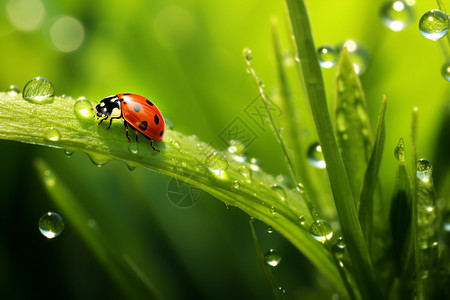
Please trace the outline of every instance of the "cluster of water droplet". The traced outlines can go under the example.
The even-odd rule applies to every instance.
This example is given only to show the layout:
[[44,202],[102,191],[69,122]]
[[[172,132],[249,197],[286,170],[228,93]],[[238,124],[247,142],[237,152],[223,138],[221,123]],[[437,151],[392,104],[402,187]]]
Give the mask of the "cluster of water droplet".
[[54,212],[46,212],[39,220],[38,225],[39,229],[42,234],[43,235],[49,239],[55,238],[56,237],[61,234],[64,228],[64,222],[62,217],[58,214]]

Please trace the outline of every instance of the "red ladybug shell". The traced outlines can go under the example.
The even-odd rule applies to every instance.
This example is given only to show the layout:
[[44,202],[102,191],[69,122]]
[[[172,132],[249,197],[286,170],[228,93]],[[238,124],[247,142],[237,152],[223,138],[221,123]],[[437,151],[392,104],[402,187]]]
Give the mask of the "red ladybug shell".
[[150,139],[158,141],[162,141],[165,133],[165,122],[163,116],[158,108],[151,101],[144,97],[136,94],[118,94],[116,95],[121,101],[121,106],[122,116],[126,122]]

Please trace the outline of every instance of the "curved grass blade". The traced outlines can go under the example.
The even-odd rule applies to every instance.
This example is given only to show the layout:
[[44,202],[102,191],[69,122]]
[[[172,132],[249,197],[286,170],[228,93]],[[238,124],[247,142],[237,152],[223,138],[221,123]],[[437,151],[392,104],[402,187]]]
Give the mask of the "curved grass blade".
[[366,242],[371,250],[371,239],[373,235],[374,203],[374,196],[376,187],[378,183],[378,174],[381,163],[384,146],[385,134],[385,123],[386,101],[386,97],[383,97],[382,105],[379,116],[374,146],[370,158],[365,174],[360,196],[359,217],[363,233],[366,239]]
[[356,73],[348,51],[345,47],[341,53],[336,76],[335,101],[335,127],[337,140],[340,147],[343,160],[356,207],[358,207],[359,200],[367,165],[372,151],[372,139],[366,101],[364,93],[358,76]]
[[369,253],[358,219],[352,193],[344,166],[339,150],[328,110],[324,85],[315,47],[308,15],[304,1],[300,0],[286,0],[299,54],[299,60],[302,68],[311,109],[327,167],[330,182],[343,233],[346,240],[349,254],[352,262],[354,274],[363,299],[382,299],[381,293],[376,283]]
[[[277,179],[261,170],[252,172],[250,176],[244,175],[241,169],[250,170],[250,163],[240,162],[228,157],[229,168],[220,176],[211,171],[205,164],[206,158],[212,153],[218,151],[194,136],[187,136],[171,130],[166,131],[164,142],[156,142],[155,147],[160,149],[160,153],[153,151],[149,145],[129,143],[123,135],[123,122],[113,122],[110,130],[106,130],[105,126],[98,126],[92,112],[85,110],[86,116],[81,116],[74,111],[75,101],[71,98],[54,97],[53,102],[43,105],[33,104],[25,100],[19,95],[10,95],[0,92],[0,139],[11,140],[66,149],[72,151],[80,150],[86,153],[99,165],[112,160],[122,160],[130,167],[143,166],[180,179],[213,195],[226,204],[238,207],[251,216],[261,220],[278,231],[290,241],[322,272],[335,283],[339,291],[343,290],[339,275],[326,249],[311,237],[308,231],[300,225],[299,217],[303,216],[306,224],[311,224],[312,220],[304,203],[297,200],[299,196],[298,191],[293,191],[283,184],[278,184],[287,192],[283,200],[271,187]],[[237,182],[240,188],[235,188]],[[50,137],[47,132],[53,133]]]

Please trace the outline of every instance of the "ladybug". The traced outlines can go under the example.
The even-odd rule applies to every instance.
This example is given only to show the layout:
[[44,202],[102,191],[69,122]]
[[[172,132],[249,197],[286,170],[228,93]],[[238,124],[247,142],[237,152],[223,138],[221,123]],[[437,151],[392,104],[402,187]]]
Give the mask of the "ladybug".
[[165,121],[159,109],[151,101],[144,97],[136,94],[125,93],[123,94],[117,94],[104,98],[95,108],[97,117],[101,118],[105,116],[98,124],[99,125],[110,117],[110,123],[106,130],[110,129],[113,119],[118,119],[123,118],[127,138],[131,142],[128,132],[129,125],[135,133],[138,144],[138,131],[140,133],[150,140],[151,147],[157,152],[161,152],[153,146],[153,140],[162,141],[165,133]]

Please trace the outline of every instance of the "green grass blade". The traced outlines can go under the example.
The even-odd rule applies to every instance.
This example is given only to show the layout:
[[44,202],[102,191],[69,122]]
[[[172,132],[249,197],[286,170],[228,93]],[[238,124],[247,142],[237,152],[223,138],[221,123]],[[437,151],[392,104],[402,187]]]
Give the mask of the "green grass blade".
[[266,278],[272,290],[275,299],[280,300],[285,299],[283,294],[279,287],[277,285],[270,266],[266,263],[264,256],[262,252],[253,223],[253,220],[250,220],[249,223],[251,230],[252,236],[255,246],[259,262]]
[[[89,117],[89,109],[85,111],[88,117],[81,117],[74,113],[75,100],[69,97],[55,97],[51,103],[40,105],[28,102],[19,95],[0,94],[0,139],[10,140],[65,149],[72,151],[82,151],[88,154],[95,163],[102,164],[112,160],[121,160],[131,168],[142,166],[180,179],[211,194],[226,204],[238,207],[251,216],[261,220],[278,231],[302,252],[319,270],[336,283],[336,287],[341,291],[344,290],[337,271],[326,249],[312,238],[308,231],[300,225],[299,217],[303,216],[306,224],[312,224],[312,219],[304,202],[298,201],[299,193],[295,190],[290,190],[286,185],[279,183],[286,193],[286,197],[280,198],[279,194],[271,188],[276,179],[263,171],[253,171],[251,177],[243,175],[242,168],[250,171],[250,165],[245,162],[239,162],[228,157],[228,168],[222,176],[217,176],[204,164],[208,155],[217,150],[193,136],[187,136],[171,130],[166,131],[164,142],[156,142],[154,146],[162,151],[158,154],[146,143],[137,144],[128,142],[124,135],[123,122],[113,122],[111,129],[106,131],[106,126],[98,126],[92,112]],[[48,138],[55,136],[56,131],[58,138]],[[50,137],[47,132],[53,133]]]
[[350,186],[334,133],[327,105],[325,90],[322,76],[312,35],[311,28],[304,1],[299,0],[286,0],[288,8],[299,56],[311,109],[324,156],[337,210],[353,267],[354,274],[358,284],[363,299],[382,299],[381,294],[376,284],[369,254],[359,222]]
[[386,101],[386,97],[383,97],[381,109],[379,116],[375,140],[371,156],[365,173],[363,185],[361,191],[359,205],[359,217],[363,233],[366,239],[367,244],[371,249],[371,239],[373,235],[373,230],[374,198],[375,192],[378,182],[378,174],[381,163],[385,137],[385,123]]
[[119,254],[112,251],[115,247],[111,247],[102,236],[101,232],[89,226],[91,218],[80,204],[80,202],[72,193],[67,186],[51,168],[41,159],[35,160],[35,166],[42,181],[49,194],[58,207],[61,213],[78,231],[81,236],[86,242],[98,259],[108,271],[112,278],[123,291],[125,295],[131,295],[135,298],[143,297],[151,299],[161,299],[159,293],[155,288],[150,281],[146,280],[144,283],[146,288],[143,290],[139,282],[131,280],[125,264],[121,259]]
[[336,135],[352,192],[357,208],[359,199],[368,161],[371,154],[372,144],[372,140],[365,96],[358,76],[356,73],[348,51],[345,47],[341,54],[338,66],[336,78],[335,103],[335,123]]

